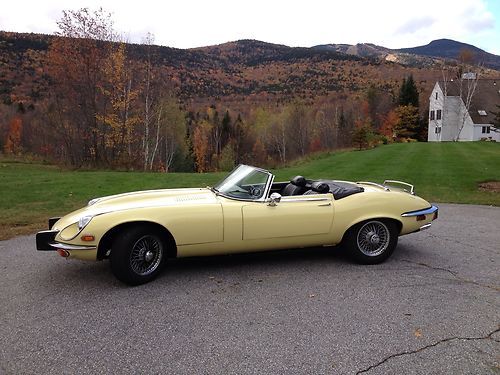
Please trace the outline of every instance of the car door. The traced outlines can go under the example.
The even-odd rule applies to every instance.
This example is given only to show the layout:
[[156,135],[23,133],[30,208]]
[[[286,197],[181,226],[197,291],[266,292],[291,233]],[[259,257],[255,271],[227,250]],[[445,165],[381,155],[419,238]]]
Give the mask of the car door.
[[332,226],[334,213],[333,197],[331,193],[311,196],[300,196],[282,197],[281,201],[274,206],[264,202],[250,202],[242,206],[243,230],[242,239],[247,240],[285,238],[303,236],[326,234],[330,232]]

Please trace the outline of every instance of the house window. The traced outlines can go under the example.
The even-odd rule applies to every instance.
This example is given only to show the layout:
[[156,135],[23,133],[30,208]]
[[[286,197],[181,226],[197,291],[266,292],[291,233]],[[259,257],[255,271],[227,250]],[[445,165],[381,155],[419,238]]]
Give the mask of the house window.
[[490,126],[482,126],[482,133],[485,134],[490,134]]
[[478,114],[481,116],[487,116],[487,112],[484,110],[478,110]]
[[438,92],[435,92],[435,98],[437,101],[438,97]]
[[437,134],[441,133],[441,127],[436,127],[435,130],[436,135]]
[[432,110],[430,112],[430,120],[434,120],[435,118],[435,112],[436,111]]
[[436,119],[439,120],[442,118],[442,110],[437,110],[436,113]]

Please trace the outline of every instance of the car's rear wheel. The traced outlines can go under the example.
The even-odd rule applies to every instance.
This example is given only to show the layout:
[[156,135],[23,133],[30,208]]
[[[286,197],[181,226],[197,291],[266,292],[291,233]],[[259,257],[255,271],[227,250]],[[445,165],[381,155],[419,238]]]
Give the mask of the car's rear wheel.
[[113,242],[112,249],[110,257],[111,269],[114,275],[121,281],[130,285],[139,285],[153,280],[160,272],[162,268],[166,254],[165,242],[162,235],[153,229],[143,226],[139,226],[120,233]]
[[393,221],[387,220],[373,219],[358,224],[349,230],[346,239],[346,245],[351,256],[358,262],[364,264],[375,264],[380,263],[387,259],[394,251],[398,240],[398,230],[397,225]]

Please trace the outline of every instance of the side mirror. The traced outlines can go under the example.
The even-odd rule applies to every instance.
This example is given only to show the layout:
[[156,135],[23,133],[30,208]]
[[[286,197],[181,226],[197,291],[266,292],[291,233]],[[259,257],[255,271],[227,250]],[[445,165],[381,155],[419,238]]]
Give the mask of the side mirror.
[[268,205],[273,207],[275,206],[280,202],[282,197],[279,193],[275,192],[271,194],[269,199],[268,202],[269,202]]

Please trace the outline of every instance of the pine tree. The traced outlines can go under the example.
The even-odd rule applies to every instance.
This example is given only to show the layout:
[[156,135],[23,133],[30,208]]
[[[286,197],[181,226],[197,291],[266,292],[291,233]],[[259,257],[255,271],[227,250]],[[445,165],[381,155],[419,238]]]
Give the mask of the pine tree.
[[406,106],[411,105],[418,108],[419,104],[419,94],[415,83],[412,74],[408,78],[404,79],[400,88],[398,100],[398,106]]

